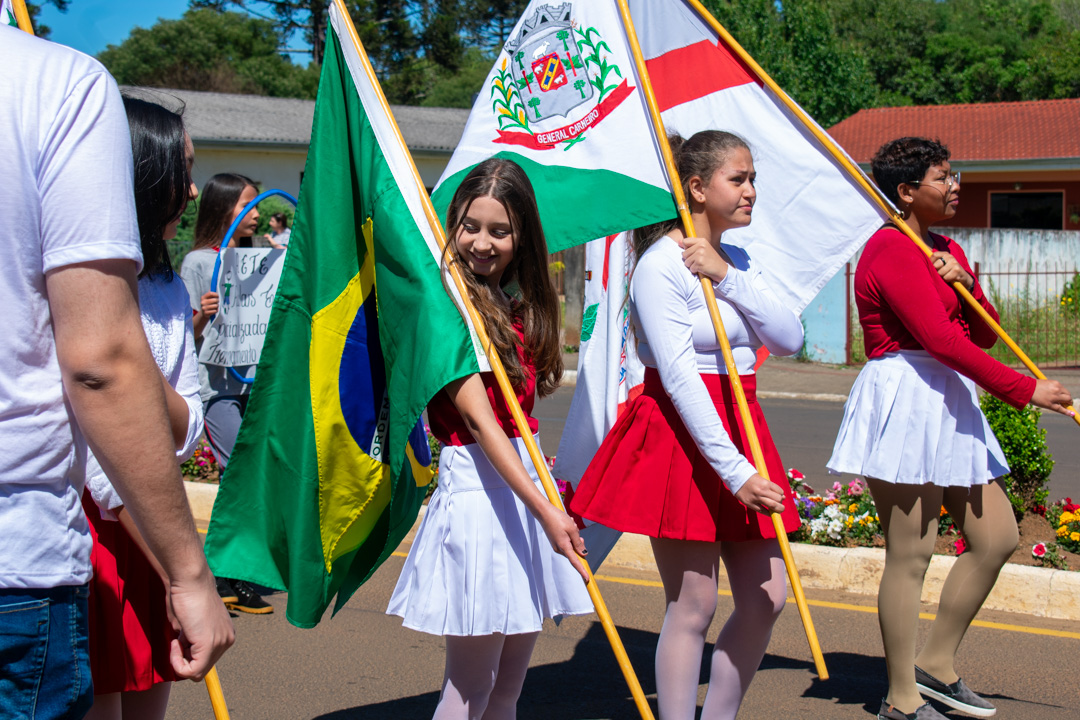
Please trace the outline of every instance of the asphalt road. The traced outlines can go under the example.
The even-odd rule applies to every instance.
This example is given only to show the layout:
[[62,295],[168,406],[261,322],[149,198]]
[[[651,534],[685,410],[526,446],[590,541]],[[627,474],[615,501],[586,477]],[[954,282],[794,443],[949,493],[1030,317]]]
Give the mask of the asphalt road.
[[[383,613],[403,561],[398,555],[387,562],[333,620],[328,615],[316,629],[301,630],[286,624],[284,594],[269,596],[277,611],[269,616],[236,616],[237,642],[218,665],[232,720],[391,720],[431,718],[441,685],[444,647],[441,639],[402,628],[399,620]],[[812,613],[832,678],[817,681],[796,610],[790,603],[778,622],[768,652],[740,712],[740,719],[846,720],[872,718],[887,687],[872,597],[811,592]],[[979,620],[1007,624],[1014,629],[973,626],[962,647],[961,670],[970,685],[993,700],[1002,719],[1076,720],[1080,633],[1066,623],[1000,613],[982,613]],[[631,719],[638,716],[599,623],[591,615],[566,619],[559,628],[549,621],[538,643],[519,706],[521,720]],[[655,694],[652,659],[663,613],[663,594],[655,575],[613,568],[601,568],[599,584],[646,694]],[[204,685],[180,682],[174,689],[167,720],[208,719],[213,717]],[[731,599],[721,593],[718,614],[708,637],[713,640],[731,609]],[[707,674],[700,677],[699,701],[703,699]],[[923,637],[929,624],[924,620],[918,630]]]
[[[235,616],[238,642],[218,665],[225,694],[233,720],[372,720],[431,717],[443,678],[443,639],[407,630],[383,613],[402,564],[402,547],[333,619],[327,615],[317,628],[303,631],[286,623],[284,593],[268,595],[277,610],[270,616]],[[740,718],[759,720],[779,718],[838,720],[872,718],[887,687],[873,597],[809,590],[813,617],[832,678],[817,681],[796,609],[789,606],[776,625],[769,651],[744,703]],[[999,708],[998,719],[1077,720],[1080,677],[1080,633],[1075,624],[984,610],[964,641],[960,669],[969,685],[988,696]],[[600,625],[593,616],[566,619],[559,627],[549,622],[538,643],[518,710],[521,720],[616,718],[638,717]],[[603,566],[598,582],[646,693],[656,697],[652,660],[663,612],[663,594],[656,574]],[[765,399],[762,403],[786,464],[801,468],[812,481],[821,475],[840,421],[840,403]],[[1080,496],[1073,471],[1080,454],[1067,421],[1057,425],[1046,423],[1058,463],[1053,493]],[[572,391],[564,388],[536,406],[542,441],[548,454],[557,450]],[[213,718],[204,685],[180,682],[174,689],[167,720]],[[722,591],[711,640],[732,609],[730,597]],[[708,663],[704,663],[698,701],[704,699]],[[918,631],[924,637],[930,622],[925,618]]]
[[[818,490],[835,481],[827,474],[826,467],[842,418],[843,404],[839,402],[761,398],[760,402],[785,466],[797,468],[807,476],[807,481]],[[1041,424],[1047,431],[1047,445],[1056,463],[1049,485],[1051,501],[1066,497],[1080,501],[1080,429],[1073,420],[1060,415],[1043,412]],[[556,454],[573,393],[573,387],[566,387],[537,403],[534,414],[540,421],[540,435],[544,450],[550,455]]]

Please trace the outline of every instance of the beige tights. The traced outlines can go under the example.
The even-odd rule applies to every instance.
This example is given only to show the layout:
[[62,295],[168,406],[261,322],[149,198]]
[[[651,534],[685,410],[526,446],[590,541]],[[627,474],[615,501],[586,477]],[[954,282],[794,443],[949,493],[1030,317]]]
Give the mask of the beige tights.
[[[886,564],[878,595],[879,619],[889,679],[888,702],[906,713],[913,713],[923,702],[915,684],[914,668],[916,664],[945,683],[955,682],[954,656],[965,633],[992,588],[1000,570],[1018,544],[1018,532],[1012,509],[1000,480],[971,488],[894,484],[870,478],[868,484],[875,501],[886,541]],[[924,648],[916,659],[915,646],[923,582],[936,540],[938,517],[943,504],[965,537],[969,550],[956,561],[942,589],[938,614]]]

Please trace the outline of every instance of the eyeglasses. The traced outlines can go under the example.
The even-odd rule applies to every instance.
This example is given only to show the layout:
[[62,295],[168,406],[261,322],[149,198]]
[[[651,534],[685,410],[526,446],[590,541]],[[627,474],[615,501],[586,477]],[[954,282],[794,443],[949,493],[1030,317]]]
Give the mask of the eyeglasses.
[[956,186],[960,184],[961,176],[960,171],[955,173],[950,173],[946,178],[928,181],[919,181],[921,180],[910,181],[906,184],[917,185],[924,183],[931,184],[944,183],[947,191],[951,191]]

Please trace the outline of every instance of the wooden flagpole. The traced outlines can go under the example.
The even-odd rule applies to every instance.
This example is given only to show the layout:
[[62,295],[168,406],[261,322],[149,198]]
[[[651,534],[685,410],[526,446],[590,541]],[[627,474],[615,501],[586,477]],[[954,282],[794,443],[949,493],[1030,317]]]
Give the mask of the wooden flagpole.
[[[892,222],[919,247],[926,256],[930,257],[933,251],[906,223],[891,202],[884,198],[880,191],[837,145],[834,140],[809,117],[756,62],[698,0],[685,0],[754,73],[784,104],[790,112],[796,116],[829,154],[847,171],[870,199],[886,212]],[[991,315],[978,302],[963,284],[958,281],[953,283],[953,288],[998,336],[1036,378],[1047,379],[1045,375]],[[1066,409],[1074,412],[1073,419],[1080,426],[1080,416],[1070,404]]]
[[28,11],[24,0],[12,0],[12,8],[19,28],[24,31],[32,35],[35,35]]
[[215,720],[230,720],[229,713],[223,695],[221,683],[215,666],[208,671],[204,678],[213,709]]
[[[653,125],[655,136],[661,151],[686,237],[697,236],[685,197],[647,69],[626,0],[616,0],[621,14]],[[711,282],[708,278],[698,275],[717,338],[720,344],[728,375],[747,437],[756,469],[766,480],[770,479],[758,436],[755,430],[728,338],[719,312]],[[771,518],[819,678],[823,680],[828,679],[828,673],[781,516],[773,511]]]
[[[452,279],[460,295],[497,380],[500,389],[510,408],[516,425],[526,446],[549,501],[558,508],[564,508],[544,458],[533,436],[502,363],[487,334],[483,319],[471,301],[460,270],[453,256],[449,255],[447,264]],[[347,23],[352,41],[370,81],[378,96],[385,115],[390,119],[399,143],[409,160],[426,216],[439,247],[445,253],[447,241],[444,230],[405,142],[354,26],[342,0],[333,0]],[[653,720],[653,714],[599,590],[590,567],[584,558],[580,558],[589,578],[587,588],[619,666],[630,689],[636,706],[643,720]]]
[[[215,666],[208,671],[204,678],[216,720],[229,720],[229,715],[223,695],[221,684]],[[34,36],[34,32],[24,0],[12,0],[12,6],[19,28]]]

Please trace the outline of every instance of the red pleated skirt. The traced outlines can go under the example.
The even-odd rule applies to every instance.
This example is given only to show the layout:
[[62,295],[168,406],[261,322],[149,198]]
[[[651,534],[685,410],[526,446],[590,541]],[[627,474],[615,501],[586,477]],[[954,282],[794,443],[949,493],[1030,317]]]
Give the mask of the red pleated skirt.
[[[579,515],[621,531],[655,537],[699,541],[744,541],[776,537],[771,517],[748,510],[727,489],[698,448],[665,391],[656,369],[646,368],[643,393],[630,403],[607,435],[574,493],[570,508]],[[756,375],[741,376],[755,430],[762,448],[770,480],[785,489],[783,523],[787,533],[799,528],[800,521],[787,476],[756,397]],[[703,379],[724,426],[738,450],[752,462],[750,449],[727,375],[702,374]]]
[[120,523],[101,519],[99,510],[87,489],[82,498],[94,542],[91,558],[93,570],[88,607],[90,662],[95,695],[146,690],[159,683],[176,679],[169,660],[170,643],[176,636],[168,619],[164,583]]

